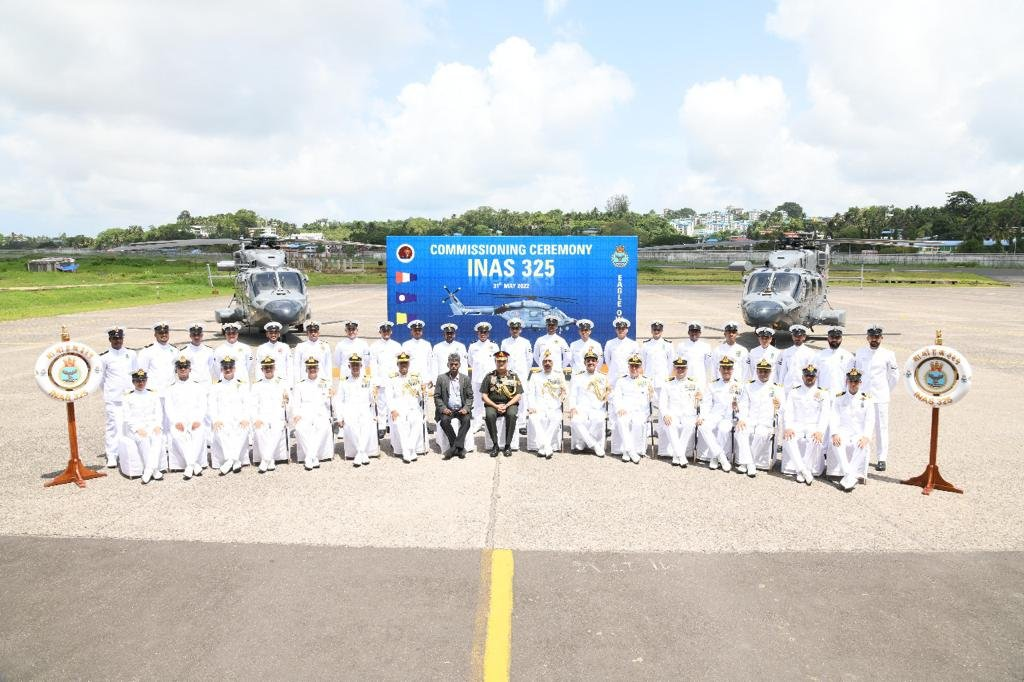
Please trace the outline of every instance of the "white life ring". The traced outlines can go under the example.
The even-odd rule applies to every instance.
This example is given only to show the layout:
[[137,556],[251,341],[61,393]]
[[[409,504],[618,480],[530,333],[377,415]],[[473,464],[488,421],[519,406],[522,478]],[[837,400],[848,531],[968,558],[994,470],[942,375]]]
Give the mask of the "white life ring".
[[969,391],[972,381],[971,365],[965,357],[953,348],[940,345],[930,345],[917,350],[907,360],[904,367],[904,384],[911,396],[920,402],[936,408],[952,405],[962,399]]
[[35,365],[35,378],[40,389],[52,398],[64,402],[71,402],[86,397],[96,390],[101,380],[99,355],[87,345],[74,341],[58,342],[46,349],[39,357]]

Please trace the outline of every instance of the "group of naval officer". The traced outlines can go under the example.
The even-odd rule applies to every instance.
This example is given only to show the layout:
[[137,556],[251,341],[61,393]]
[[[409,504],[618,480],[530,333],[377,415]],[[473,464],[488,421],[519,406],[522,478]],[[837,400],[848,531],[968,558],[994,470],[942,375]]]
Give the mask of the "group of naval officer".
[[426,450],[428,406],[431,401],[445,459],[466,457],[467,439],[483,427],[490,456],[511,455],[520,421],[525,421],[529,447],[546,459],[562,448],[562,423],[569,419],[572,448],[604,457],[606,448],[628,462],[638,463],[657,433],[659,455],[670,457],[673,465],[686,468],[688,459],[753,476],[771,467],[781,451],[781,471],[807,484],[824,474],[838,477],[847,491],[866,479],[871,445],[877,452],[877,470],[884,471],[888,452],[888,401],[899,372],[893,353],[881,347],[884,330],[873,324],[867,331],[867,345],[853,354],[842,348],[843,330],[829,329],[827,348],[817,351],[806,345],[807,328],[791,326],[793,345],[782,352],[773,345],[773,329],[757,328],[758,345],[749,351],[737,343],[738,323],[726,322],[721,343],[714,347],[702,338],[703,325],[688,322],[687,338],[675,344],[663,337],[664,323],[652,321],[650,338],[640,342],[629,336],[630,322],[620,317],[613,321],[615,336],[603,344],[592,338],[593,322],[577,320],[578,339],[569,344],[558,332],[558,318],[546,319],[547,332],[534,343],[522,336],[522,320],[508,320],[508,336],[496,345],[489,322],[475,324],[476,341],[467,346],[456,340],[457,324],[441,324],[442,342],[427,342],[422,321],[409,322],[410,339],[401,344],[391,339],[393,324],[378,324],[379,339],[370,344],[358,335],[358,321],[344,322],[346,334],[332,351],[314,320],[305,325],[306,338],[291,349],[281,338],[282,326],[274,321],[264,326],[267,342],[254,348],[238,340],[240,324],[223,325],[224,342],[214,349],[203,343],[203,325],[190,325],[188,343],[180,347],[170,344],[168,323],[153,325],[154,342],[136,352],[124,347],[124,328],[109,328],[110,349],[101,354],[108,466],[117,466],[124,438],[130,441],[142,462],[142,481],[159,480],[168,468],[183,470],[186,480],[212,466],[225,475],[252,461],[265,473],[290,456],[289,434],[295,438],[297,456],[309,471],[333,456],[335,429],[342,432],[346,457],[357,467],[367,465],[388,432],[394,453],[410,463]]

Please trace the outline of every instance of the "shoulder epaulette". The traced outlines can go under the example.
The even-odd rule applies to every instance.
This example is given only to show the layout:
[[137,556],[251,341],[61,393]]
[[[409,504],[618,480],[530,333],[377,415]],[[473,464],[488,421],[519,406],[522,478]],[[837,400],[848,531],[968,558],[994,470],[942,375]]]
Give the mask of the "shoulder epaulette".
[[840,392],[836,393],[836,397],[839,397],[845,394],[845,391]]
[[152,389],[148,388],[145,389],[147,392],[154,393],[156,392]]
[[146,344],[148,345],[143,346],[143,350],[145,348],[148,348],[154,345],[155,341],[154,343]]
[[393,372],[389,374],[389,378],[394,378],[398,376],[398,372]]
[[103,351],[100,353],[99,354],[100,356],[104,355],[108,353],[110,349]]
[[748,384],[749,383],[751,384],[755,382],[755,380],[748,380]]
[[862,394],[864,398],[869,398],[872,396],[866,392],[862,393]]
[[537,367],[534,367],[530,369],[531,374],[532,373],[536,373],[541,371],[541,368]]
[[215,382],[216,383],[218,384],[223,382],[224,380],[222,379],[220,379]]

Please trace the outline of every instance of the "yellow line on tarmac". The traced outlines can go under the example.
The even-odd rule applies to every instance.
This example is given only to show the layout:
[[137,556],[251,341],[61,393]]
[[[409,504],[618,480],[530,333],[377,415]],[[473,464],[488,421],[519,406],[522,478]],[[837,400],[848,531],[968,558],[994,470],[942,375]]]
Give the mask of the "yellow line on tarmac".
[[508,681],[510,666],[511,620],[513,601],[513,578],[514,564],[511,550],[484,550],[481,557],[481,581],[474,637],[473,658],[473,678],[487,682]]

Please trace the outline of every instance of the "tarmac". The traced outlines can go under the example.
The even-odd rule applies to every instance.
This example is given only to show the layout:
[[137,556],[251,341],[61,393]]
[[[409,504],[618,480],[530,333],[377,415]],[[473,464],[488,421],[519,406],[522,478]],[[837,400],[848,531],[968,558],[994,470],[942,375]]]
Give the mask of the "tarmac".
[[[151,321],[167,318],[178,329],[197,318],[210,323],[221,298],[1,323],[9,390],[1,397],[0,466],[0,678],[228,677],[427,679],[479,678],[488,582],[481,567],[490,549],[510,549],[515,562],[510,669],[514,679],[644,679],[784,677],[946,679],[967,675],[988,679],[1023,678],[1024,514],[1020,509],[1023,426],[1015,399],[1024,374],[1024,319],[1019,286],[1004,287],[835,289],[832,303],[848,311],[847,349],[863,345],[862,328],[879,322],[900,363],[942,329],[945,343],[964,353],[973,366],[973,391],[960,403],[940,411],[939,464],[943,475],[966,493],[925,495],[898,482],[921,472],[927,462],[930,413],[898,387],[893,393],[889,469],[847,495],[823,480],[808,488],[780,475],[743,476],[645,459],[640,465],[565,453],[545,461],[525,452],[494,460],[480,454],[446,462],[434,453],[409,466],[387,455],[358,470],[337,458],[313,473],[291,464],[261,477],[250,467],[238,475],[182,480],[176,473],[146,487],[111,472],[86,486],[42,487],[68,460],[64,409],[37,389],[32,373],[36,357],[67,324],[74,338],[102,351],[109,322],[128,327],[128,346],[149,344]],[[679,339],[689,318],[717,327],[740,316],[736,286],[639,287],[638,333],[652,317],[666,321],[666,337]],[[386,315],[386,291],[373,285],[313,288],[314,313],[321,321],[358,318],[367,336]],[[76,405],[84,462],[95,467],[102,461],[102,401],[92,396]]]

